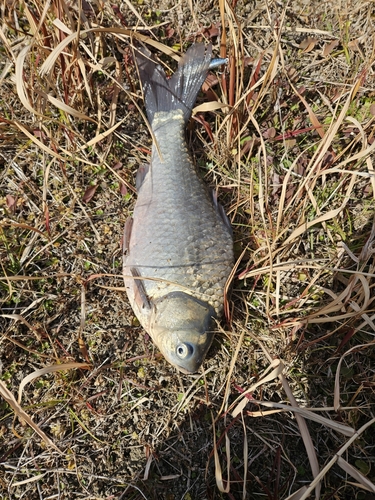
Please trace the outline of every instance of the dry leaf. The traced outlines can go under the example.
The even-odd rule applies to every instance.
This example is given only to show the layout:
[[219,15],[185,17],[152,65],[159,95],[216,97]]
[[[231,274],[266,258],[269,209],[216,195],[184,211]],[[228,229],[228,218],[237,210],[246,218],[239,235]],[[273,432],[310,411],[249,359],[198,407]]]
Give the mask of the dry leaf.
[[211,24],[211,26],[210,27],[205,29],[204,32],[204,33],[208,38],[212,38],[220,35],[220,24],[218,23],[214,23],[216,24]]
[[128,190],[125,184],[121,182],[120,183],[120,194],[124,196],[128,193]]
[[86,190],[82,198],[82,200],[86,203],[88,203],[93,197],[98,187],[98,185],[92,185],[94,186],[89,186]]
[[310,37],[308,37],[302,41],[299,46],[299,48],[303,49],[303,53],[307,53],[313,50],[318,42],[318,40],[314,38]]
[[14,213],[16,208],[17,201],[12,195],[8,194],[7,196],[6,194],[6,204],[10,212]]
[[324,47],[322,53],[323,56],[326,57],[331,54],[334,49],[339,45],[339,41],[338,40],[334,40],[329,43],[324,45]]
[[168,39],[172,38],[175,33],[175,29],[171,27],[166,27],[165,30],[165,34],[167,39]]
[[297,142],[296,139],[292,139],[294,138],[285,140],[285,144],[286,148],[291,149],[295,146]]
[[347,46],[351,49],[354,50],[359,50],[359,46],[360,38],[353,40],[349,42]]
[[273,139],[276,135],[276,131],[274,127],[270,127],[262,134],[264,138],[271,139]]

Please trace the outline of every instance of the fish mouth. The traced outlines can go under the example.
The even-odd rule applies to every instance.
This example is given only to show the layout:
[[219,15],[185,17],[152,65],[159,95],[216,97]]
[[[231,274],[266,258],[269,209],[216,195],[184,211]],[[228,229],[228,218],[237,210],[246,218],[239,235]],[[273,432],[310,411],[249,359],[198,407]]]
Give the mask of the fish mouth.
[[180,366],[179,365],[175,365],[178,370],[184,374],[189,375],[194,375],[196,372],[197,374],[198,368],[197,369],[193,371],[187,370],[187,369]]

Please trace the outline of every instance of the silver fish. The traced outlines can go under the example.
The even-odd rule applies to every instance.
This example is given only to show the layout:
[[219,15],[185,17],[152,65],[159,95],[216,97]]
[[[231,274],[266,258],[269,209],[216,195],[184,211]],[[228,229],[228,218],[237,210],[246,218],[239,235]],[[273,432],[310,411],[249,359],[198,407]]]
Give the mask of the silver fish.
[[210,194],[202,180],[198,175],[188,153],[185,137],[185,127],[198,94],[209,69],[225,63],[223,59],[216,59],[211,62],[211,47],[206,48],[203,44],[194,44],[180,60],[178,68],[171,78],[167,79],[164,70],[150,58],[150,53],[144,50],[137,57],[138,68],[143,85],[146,111],[154,136],[150,166],[139,168],[137,175],[137,186],[138,196],[134,209],[133,217],[126,222],[124,236],[124,281],[130,303],[141,324],[170,363],[184,373],[193,373],[198,370],[213,340],[215,321],[222,315],[224,296],[224,287],[233,265],[233,243],[231,226],[226,214],[214,195]]

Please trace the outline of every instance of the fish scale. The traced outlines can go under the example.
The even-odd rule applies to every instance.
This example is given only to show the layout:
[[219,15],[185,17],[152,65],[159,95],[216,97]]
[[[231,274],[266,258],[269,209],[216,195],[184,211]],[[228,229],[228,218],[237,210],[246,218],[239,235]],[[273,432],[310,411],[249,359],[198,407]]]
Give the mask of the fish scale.
[[[138,193],[138,199],[133,216],[134,220],[140,220],[141,224],[133,225],[132,234],[133,245],[126,265],[136,267],[141,274],[151,277],[160,277],[160,269],[163,269],[163,279],[184,284],[182,289],[191,288],[191,293],[197,293],[196,287],[199,282],[202,293],[207,296],[199,298],[208,300],[218,312],[223,299],[223,293],[219,290],[224,286],[228,273],[226,267],[223,263],[223,252],[225,261],[225,251],[231,251],[232,243],[220,216],[216,211],[206,188],[196,173],[186,149],[179,145],[185,143],[183,115],[179,113],[179,126],[170,130],[169,119],[154,131],[163,160],[161,161],[155,145],[152,152],[152,171],[146,176]],[[153,281],[145,281],[144,286],[148,295],[156,298],[171,286]],[[229,248],[217,245],[217,238],[228,239]],[[212,287],[213,282],[217,284],[218,291]],[[174,158],[179,158],[177,165]],[[190,273],[186,273],[186,269],[190,269]]]
[[[214,322],[222,313],[224,297],[224,288],[233,264],[233,244],[231,230],[221,207],[213,199],[192,163],[185,141],[186,107],[193,106],[196,96],[189,95],[189,88],[168,82],[160,67],[142,56],[139,60],[140,75],[144,83],[146,107],[154,136],[150,167],[145,170],[138,189],[138,196],[131,222],[127,225],[126,250],[124,257],[125,286],[132,306],[138,318],[168,360],[182,371],[193,372],[198,369],[212,341]],[[177,71],[192,72],[186,80],[190,87],[199,78],[203,82],[209,66],[210,56],[200,44],[196,44],[187,53]],[[163,98],[167,91],[171,92],[170,100],[164,103]],[[189,351],[185,357],[179,355],[179,351]],[[184,107],[179,108],[182,94]],[[152,100],[147,92],[153,92]]]

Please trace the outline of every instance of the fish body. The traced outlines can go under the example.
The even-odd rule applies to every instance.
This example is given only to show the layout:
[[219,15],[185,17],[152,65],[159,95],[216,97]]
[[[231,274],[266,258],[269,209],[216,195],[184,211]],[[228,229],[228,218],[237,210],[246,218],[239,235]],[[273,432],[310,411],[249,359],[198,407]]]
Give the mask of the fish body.
[[194,44],[182,59],[175,74],[168,81],[162,68],[144,54],[137,57],[140,76],[143,83],[147,115],[154,135],[150,167],[140,167],[137,176],[138,195],[132,218],[127,221],[125,229],[124,276],[126,290],[133,309],[140,322],[168,361],[183,372],[193,373],[198,370],[212,342],[215,321],[222,313],[224,297],[224,287],[233,266],[233,242],[230,224],[223,210],[197,173],[188,152],[185,137],[185,127],[198,93],[210,67],[211,51],[202,44]]

